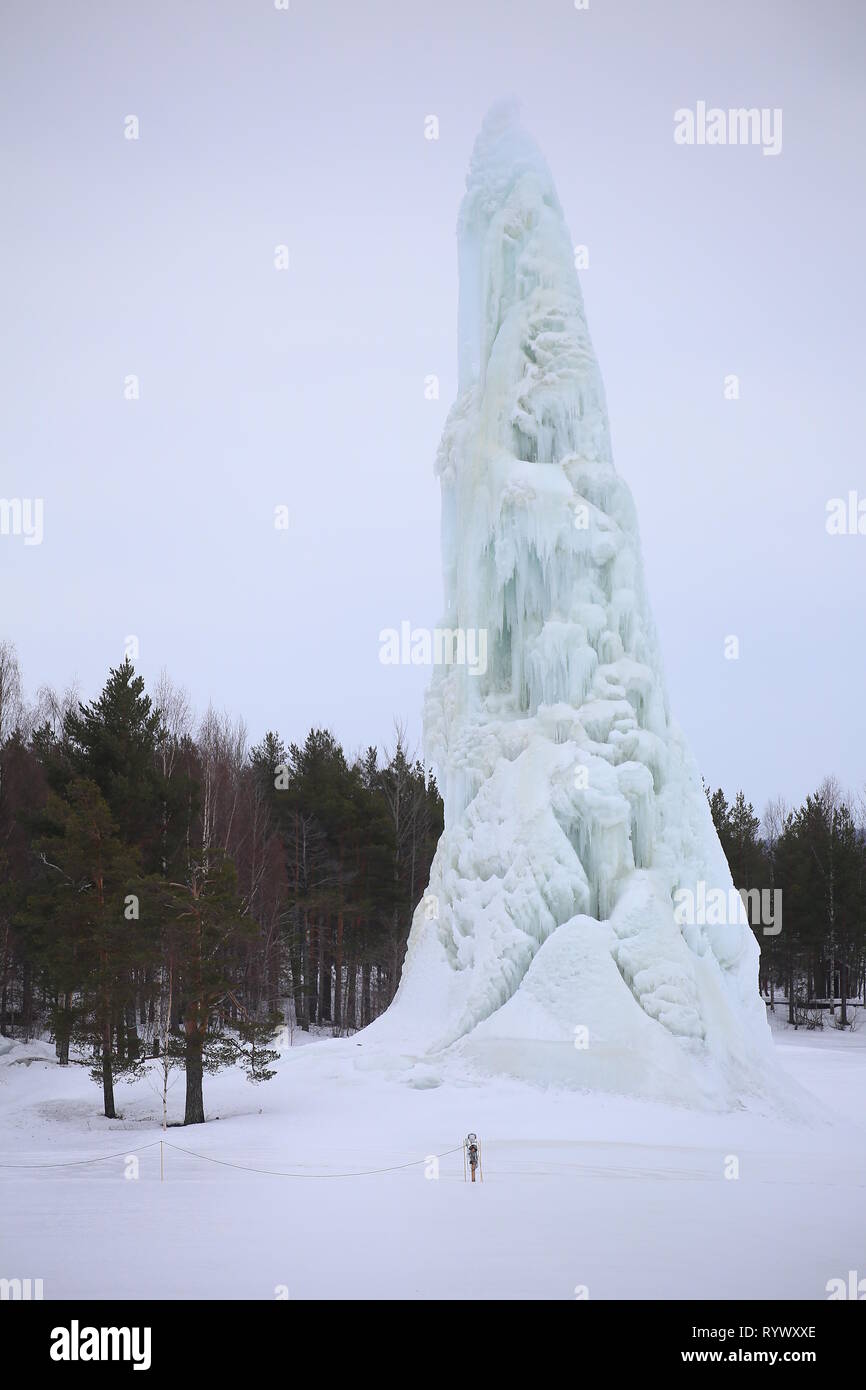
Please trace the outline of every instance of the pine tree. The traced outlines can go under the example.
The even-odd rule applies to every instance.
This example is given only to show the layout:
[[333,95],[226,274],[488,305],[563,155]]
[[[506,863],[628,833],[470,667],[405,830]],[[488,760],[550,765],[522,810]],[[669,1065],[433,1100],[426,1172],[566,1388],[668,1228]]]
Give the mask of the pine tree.
[[91,1044],[100,1057],[93,1074],[103,1087],[104,1111],[107,1118],[115,1118],[114,1078],[118,1070],[136,1070],[140,1064],[139,1056],[119,1052],[115,1045],[130,975],[148,952],[148,943],[142,936],[140,906],[143,889],[137,853],[121,840],[109,808],[95,782],[77,776],[67,784],[65,798],[52,793],[45,804],[43,823],[45,828],[35,845],[44,880],[30,899],[24,921],[29,928],[31,949],[40,963],[50,995],[54,1000],[52,1019],[61,1049],[61,1060],[67,1060],[70,1040],[75,1034]]
[[156,750],[164,734],[161,716],[145,693],[143,677],[137,676],[128,657],[117,669],[112,669],[99,699],[65,715],[63,727],[63,750],[72,774],[87,777],[97,785],[109,808],[122,838],[141,850],[146,866],[155,868],[159,842],[160,785],[156,767]]
[[247,1043],[246,1051],[226,1033],[225,1020],[237,1002],[235,991],[243,961],[243,949],[255,932],[255,923],[243,913],[238,893],[235,869],[229,858],[217,850],[211,850],[204,861],[192,865],[185,881],[169,884],[165,899],[165,948],[176,966],[181,1018],[185,1045],[184,1056],[186,1083],[185,1125],[204,1123],[203,1072],[219,1070],[241,1056],[246,1057],[251,1080],[267,1079],[267,1058],[260,1057],[264,1036],[275,1029],[275,1019],[261,1026],[257,1020],[242,1019],[241,1041]]

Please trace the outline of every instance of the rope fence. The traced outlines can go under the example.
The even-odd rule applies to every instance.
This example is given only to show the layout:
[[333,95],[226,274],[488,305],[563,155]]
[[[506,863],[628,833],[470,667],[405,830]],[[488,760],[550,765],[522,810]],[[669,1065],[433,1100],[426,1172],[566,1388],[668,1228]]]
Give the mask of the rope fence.
[[462,1144],[440,1154],[432,1155],[405,1163],[369,1170],[360,1170],[344,1173],[291,1172],[263,1169],[235,1163],[181,1148],[167,1141],[163,1141],[166,1147],[193,1157],[219,1165],[260,1174],[293,1178],[338,1178],[357,1177],[397,1171],[425,1164],[431,1158],[440,1159],[462,1150]]
[[18,1164],[0,1163],[0,1169],[24,1171],[65,1168],[95,1164],[120,1158],[125,1159],[131,1156],[159,1146],[160,1151],[161,1180],[163,1169],[163,1149],[167,1148],[197,1159],[221,1166],[262,1175],[306,1179],[351,1178],[399,1171],[425,1164],[432,1158],[439,1159],[449,1156],[462,1150],[462,1144],[441,1153],[402,1163],[378,1168],[340,1173],[322,1172],[299,1172],[265,1169],[237,1163],[186,1149],[165,1140],[156,1140],[139,1147],[112,1154],[56,1163]]
[[154,1147],[164,1141],[156,1140],[135,1149],[128,1149],[117,1153],[90,1158],[57,1163],[17,1164],[0,1163],[0,1168],[20,1170],[52,1169],[79,1166],[108,1161],[117,1158],[125,1158]]

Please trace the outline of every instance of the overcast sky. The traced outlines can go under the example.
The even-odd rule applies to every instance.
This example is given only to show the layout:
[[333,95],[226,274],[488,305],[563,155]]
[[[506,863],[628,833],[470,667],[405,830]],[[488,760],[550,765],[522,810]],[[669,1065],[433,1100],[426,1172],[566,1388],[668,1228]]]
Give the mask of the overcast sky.
[[[866,8],[855,0],[595,0],[582,12],[569,0],[291,0],[287,13],[268,0],[4,0],[2,12],[3,362],[1,497],[44,498],[43,544],[0,535],[0,635],[16,641],[28,690],[77,678],[84,696],[95,696],[130,635],[140,642],[139,669],[150,683],[164,665],[203,711],[209,701],[245,716],[253,739],[270,727],[299,740],[311,724],[329,725],[349,748],[388,741],[395,715],[418,737],[426,670],[380,665],[378,632],[403,620],[430,627],[440,618],[439,501],[432,460],[456,381],[456,217],[473,139],[490,103],[514,94],[551,167],[575,243],[589,248],[582,290],[607,392],[616,465],[633,490],[672,704],[709,783],[744,788],[759,808],[774,793],[800,800],[829,771],[853,787],[866,781],[865,535],[827,535],[827,499],[866,493],[864,454],[864,138],[866,134]],[[674,111],[698,104],[782,109],[782,151],[674,143]],[[427,375],[440,377],[440,400],[424,399]],[[274,529],[274,507],[289,507],[289,530]],[[726,375],[738,375],[740,399],[725,400]],[[289,247],[289,270],[275,269],[274,247]],[[123,398],[128,376],[139,377],[140,400]],[[739,660],[724,659],[728,635],[739,637]],[[426,116],[439,118],[439,140],[425,139]],[[139,119],[139,139],[125,139],[126,117]]]

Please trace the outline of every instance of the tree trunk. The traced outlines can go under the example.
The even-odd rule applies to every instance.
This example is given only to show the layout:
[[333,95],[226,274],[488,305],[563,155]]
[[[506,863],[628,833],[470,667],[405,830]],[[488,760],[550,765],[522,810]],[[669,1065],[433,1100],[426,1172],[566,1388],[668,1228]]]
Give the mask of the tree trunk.
[[102,1055],[102,1074],[104,1105],[104,1113],[107,1118],[116,1119],[113,1088],[113,1080],[111,1056],[111,1029],[110,1024],[106,1024],[103,1032]]
[[305,978],[308,1026],[319,1022],[318,969],[319,939],[321,932],[321,926],[308,920],[307,933],[307,964],[305,970]]
[[300,951],[294,943],[290,949],[290,965],[292,984],[292,992],[294,1007],[294,1020],[295,1026],[302,1026],[303,1014],[303,993],[302,970],[302,959]]
[[184,1125],[205,1123],[203,1100],[203,1039],[197,1032],[187,1033],[185,1053],[186,1094]]
[[300,1024],[302,1029],[309,1032],[310,1028],[312,1001],[310,987],[311,968],[310,931],[306,910],[305,909],[302,943],[302,1009]]
[[319,954],[319,1021],[323,1023],[331,1021],[332,1017],[332,1000],[331,959],[328,947],[328,938],[330,934],[323,925],[320,929]]
[[357,1025],[356,1010],[357,968],[354,955],[350,955],[347,971],[347,981],[346,1002],[344,1022],[347,1032],[355,1029]]
[[68,1066],[69,1062],[71,1023],[71,1013],[68,994],[64,998],[62,1012],[59,1012],[56,1033],[56,1053],[60,1066]]
[[32,1036],[32,971],[30,963],[25,961],[23,966],[22,977],[22,1001],[21,1016],[22,1034],[24,1041],[29,1041]]
[[270,944],[267,965],[268,987],[268,1003],[269,1011],[273,1016],[278,1014],[280,1006],[281,951],[278,929],[275,925],[272,930],[273,934],[269,939]]
[[4,933],[4,945],[2,970],[0,974],[2,978],[2,992],[0,992],[0,1036],[7,1037],[7,1017],[8,983],[10,969],[9,928],[7,924]]
[[338,915],[336,933],[335,962],[334,1033],[338,1034],[342,1031],[343,1017],[342,979],[343,971],[343,915],[341,911]]
[[141,1048],[137,1028],[136,1010],[134,1000],[130,1000],[127,1004],[125,1010],[126,1038],[127,1054],[130,1060],[137,1060],[141,1054]]

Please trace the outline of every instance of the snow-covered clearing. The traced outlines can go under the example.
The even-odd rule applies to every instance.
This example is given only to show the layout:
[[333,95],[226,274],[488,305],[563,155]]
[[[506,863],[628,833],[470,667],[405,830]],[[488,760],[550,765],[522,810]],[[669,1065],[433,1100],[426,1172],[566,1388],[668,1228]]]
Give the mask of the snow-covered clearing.
[[[793,1124],[750,1113],[712,1114],[603,1095],[540,1089],[502,1078],[483,1085],[467,1077],[364,1068],[364,1036],[286,1050],[274,1080],[255,1089],[233,1072],[206,1079],[207,1126],[168,1129],[167,1141],[202,1155],[257,1168],[330,1175],[398,1165],[455,1148],[470,1128],[482,1138],[484,1185],[464,1184],[461,1152],[442,1158],[438,1181],[425,1176],[425,1164],[365,1177],[275,1177],[226,1167],[165,1148],[165,1180],[160,1184],[160,1101],[155,1081],[117,1087],[121,1121],[100,1117],[100,1093],[83,1067],[60,1068],[46,1043],[15,1044],[0,1056],[0,1164],[55,1164],[154,1146],[139,1154],[139,1178],[125,1178],[125,1158],[71,1168],[1,1169],[0,1277],[43,1278],[45,1298],[273,1298],[283,1285],[291,1298],[574,1298],[576,1286],[587,1286],[590,1298],[826,1298],[826,1280],[865,1266],[866,1134],[861,1118],[866,1071],[866,1032],[812,1034],[775,1027],[783,1069],[817,1097],[814,1125]],[[183,1075],[170,1094],[171,1119],[182,1116]],[[724,1177],[732,1155],[739,1159],[739,1179]]]

